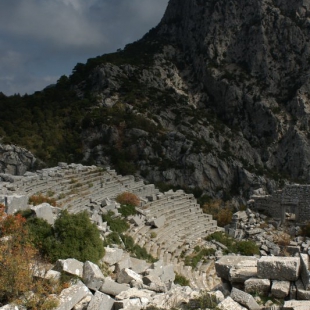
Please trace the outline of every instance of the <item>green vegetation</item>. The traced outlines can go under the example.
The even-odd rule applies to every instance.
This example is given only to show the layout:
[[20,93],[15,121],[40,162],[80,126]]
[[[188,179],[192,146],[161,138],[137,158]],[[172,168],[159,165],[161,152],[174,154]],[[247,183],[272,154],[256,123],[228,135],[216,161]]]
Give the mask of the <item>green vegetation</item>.
[[210,256],[215,254],[215,250],[211,248],[207,249],[208,248],[200,249],[199,247],[195,247],[195,250],[193,254],[185,257],[185,262],[184,260],[185,265],[190,266],[192,266],[192,268],[196,268],[197,265],[199,261],[200,261],[205,257]]
[[116,216],[115,215],[113,211],[108,211],[107,214],[102,215],[102,218],[104,222],[107,222],[110,227],[112,231],[120,234],[125,232],[125,231],[129,229],[129,225],[126,220],[120,217]]
[[224,251],[226,254],[231,253],[238,253],[242,255],[250,256],[259,254],[259,249],[257,245],[252,241],[251,240],[245,241],[238,241],[230,237],[226,234],[222,232],[215,232],[207,237],[206,240],[210,241],[213,240],[220,242],[228,248],[228,250]]
[[54,227],[48,224],[45,220],[37,218],[29,217],[26,224],[28,228],[31,239],[35,246],[40,250],[41,254],[53,262],[60,258],[64,259],[73,257],[83,262],[89,260],[95,263],[104,255],[104,250],[102,242],[100,238],[99,232],[95,224],[91,223],[87,212],[84,212],[76,214],[70,214],[66,211],[63,211],[60,216],[55,222]]
[[176,272],[175,277],[174,283],[177,284],[181,285],[182,286],[189,286],[190,284],[189,280],[185,277],[177,273]]

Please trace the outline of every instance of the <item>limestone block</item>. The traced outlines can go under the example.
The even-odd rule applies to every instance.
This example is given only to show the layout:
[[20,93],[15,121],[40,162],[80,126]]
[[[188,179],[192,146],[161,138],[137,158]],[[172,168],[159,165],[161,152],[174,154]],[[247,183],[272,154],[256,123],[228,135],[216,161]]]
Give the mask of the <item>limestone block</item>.
[[22,306],[18,306],[13,304],[10,304],[6,305],[2,307],[0,307],[0,310],[26,310],[26,308]]
[[42,204],[35,206],[34,205],[31,209],[35,212],[36,216],[36,217],[41,218],[47,221],[49,224],[54,225],[55,219],[54,214],[52,210],[53,207],[50,204],[46,203],[42,203]]
[[231,268],[229,274],[229,278],[231,282],[240,283],[244,283],[247,279],[252,278],[257,276],[257,269],[256,265],[255,267],[248,266],[250,267],[245,266],[245,267],[240,266],[236,266]]
[[114,281],[110,278],[105,278],[103,283],[99,290],[104,293],[110,295],[115,296],[119,294],[124,291],[128,290],[131,287],[127,284],[121,284]]
[[169,282],[173,282],[175,279],[174,266],[172,265],[167,265],[163,267],[163,271],[161,276],[160,277],[161,281],[165,283]]
[[286,297],[289,293],[290,289],[290,282],[288,281],[280,281],[274,280],[272,283],[271,292],[272,296],[276,297],[281,299]]
[[267,296],[269,292],[271,284],[270,280],[268,279],[262,279],[254,278],[250,278],[244,282],[245,287],[245,291],[248,293],[254,294],[263,295]]
[[146,298],[150,300],[155,294],[155,292],[148,290],[144,289],[130,288],[131,289],[122,292],[115,297],[117,299],[115,300],[120,300],[138,298]]
[[[229,273],[231,268],[237,265],[242,266],[243,263],[247,262],[247,264],[252,264],[258,261],[258,259],[254,257],[242,256],[232,256],[229,255],[221,257],[219,260],[218,259],[215,263],[216,272],[218,276],[228,281],[230,276]],[[250,266],[253,267],[253,266],[254,265]],[[252,261],[251,263],[249,262]]]
[[220,291],[219,290],[215,291],[207,292],[208,295],[212,297],[212,301],[213,300],[217,303],[218,303],[222,302],[225,298],[224,294]]
[[300,266],[300,258],[294,257],[275,257],[267,256],[260,258],[257,264],[258,272],[258,277],[263,279],[267,279],[283,281],[295,281],[298,279]]
[[61,259],[57,260],[57,261],[53,270],[60,271],[60,272],[63,271],[70,274],[75,275],[79,277],[83,277],[83,263],[75,259],[70,259],[72,258],[64,260]]
[[247,309],[243,307],[238,303],[234,301],[231,297],[227,297],[227,298],[222,301],[222,302],[218,304],[217,308],[221,310],[247,310]]
[[164,226],[166,219],[164,215],[161,216],[155,219],[150,222],[151,225],[157,227],[155,228],[160,228]]
[[89,304],[87,308],[87,310],[111,310],[113,307],[115,300],[113,299],[109,296],[101,292],[97,291],[96,291],[95,295],[94,295]]
[[147,275],[142,278],[144,284],[149,287],[150,290],[157,292],[164,292],[166,291],[166,287],[165,285],[158,276],[152,275]]
[[89,294],[86,296],[73,307],[72,310],[87,310],[87,307],[89,303],[92,300],[93,296],[93,295],[90,291]]
[[135,281],[142,284],[143,283],[142,280],[141,276],[132,270],[131,270],[127,268],[123,268],[118,275],[117,281],[118,283],[122,283],[129,284],[130,282],[134,280]]
[[79,281],[78,283],[68,288],[63,290],[60,294],[58,298],[59,300],[59,304],[57,308],[54,310],[66,310],[71,309],[80,301],[89,294],[89,290],[83,283]]
[[310,308],[310,301],[306,300],[288,300],[290,301],[285,301],[284,304],[283,309],[292,310],[309,310]]
[[122,309],[127,310],[134,310],[143,309],[143,305],[142,301],[138,298],[135,298],[131,299],[127,299],[123,300],[115,301],[114,306],[114,310],[118,310]]
[[137,273],[141,274],[142,273],[146,271],[150,266],[152,264],[145,262],[147,261],[143,260],[131,257],[130,259],[131,263],[131,269]]
[[300,254],[300,260],[301,264],[300,269],[300,273],[301,279],[303,283],[305,289],[307,290],[309,287],[310,277],[308,268],[309,264],[309,258],[308,254]]
[[102,260],[106,263],[110,265],[113,265],[117,263],[122,259],[123,255],[123,250],[121,249],[115,248],[105,247],[105,255]]
[[[124,253],[123,257],[122,258],[119,262],[115,264],[115,272],[118,273],[123,269],[126,268],[132,269],[132,265],[131,258],[128,253]],[[136,271],[135,269],[134,271]],[[138,271],[137,273],[139,273]]]
[[45,275],[44,278],[49,280],[53,279],[54,280],[59,280],[61,277],[61,272],[53,270],[48,270]]
[[27,195],[23,195],[14,194],[10,195],[0,195],[0,203],[4,204],[5,206],[5,210],[7,214],[13,214],[18,211],[28,209],[28,199],[29,199]]
[[104,281],[104,276],[98,265],[95,264],[89,261],[87,261],[84,263],[83,274],[83,280],[86,285],[89,289],[96,290],[98,290],[102,285]]
[[260,307],[255,300],[252,295],[235,288],[233,288],[230,296],[233,300],[237,302],[241,305],[246,307],[247,309],[256,310],[260,309]]
[[302,300],[310,300],[310,291],[304,289],[304,286],[301,280],[299,280],[295,282],[297,290],[297,299]]

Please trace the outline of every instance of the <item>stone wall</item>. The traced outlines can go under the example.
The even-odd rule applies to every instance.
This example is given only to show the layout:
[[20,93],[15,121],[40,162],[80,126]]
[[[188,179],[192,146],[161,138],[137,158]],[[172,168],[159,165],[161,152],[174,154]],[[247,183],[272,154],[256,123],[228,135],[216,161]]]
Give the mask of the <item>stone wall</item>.
[[280,218],[283,222],[285,219],[286,213],[290,213],[295,214],[295,221],[303,221],[310,220],[310,185],[303,185],[295,184],[285,186],[283,190],[279,190],[272,195],[256,195],[252,196],[249,203],[255,210],[260,211],[264,211],[271,215],[271,216],[275,218]]

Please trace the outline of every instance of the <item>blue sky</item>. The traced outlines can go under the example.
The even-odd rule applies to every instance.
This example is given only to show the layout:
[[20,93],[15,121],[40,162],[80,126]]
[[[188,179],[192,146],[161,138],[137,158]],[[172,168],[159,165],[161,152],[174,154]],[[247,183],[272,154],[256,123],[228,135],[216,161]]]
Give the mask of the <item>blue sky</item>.
[[37,90],[41,90],[46,86],[55,82],[63,74],[70,75],[74,66],[79,62],[84,63],[89,58],[115,51],[140,38],[149,30],[158,24],[162,17],[167,6],[168,0],[1,0],[0,6],[0,91],[7,95],[18,93],[22,95],[26,93],[30,94]]

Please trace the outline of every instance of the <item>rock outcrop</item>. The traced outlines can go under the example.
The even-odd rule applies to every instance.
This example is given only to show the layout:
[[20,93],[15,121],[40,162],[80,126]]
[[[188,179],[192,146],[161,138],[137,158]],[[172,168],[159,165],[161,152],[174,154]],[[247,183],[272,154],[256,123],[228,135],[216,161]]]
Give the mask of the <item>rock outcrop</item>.
[[27,171],[32,170],[38,166],[39,162],[32,153],[25,149],[14,145],[6,145],[0,144],[0,173],[15,175],[23,175]]

